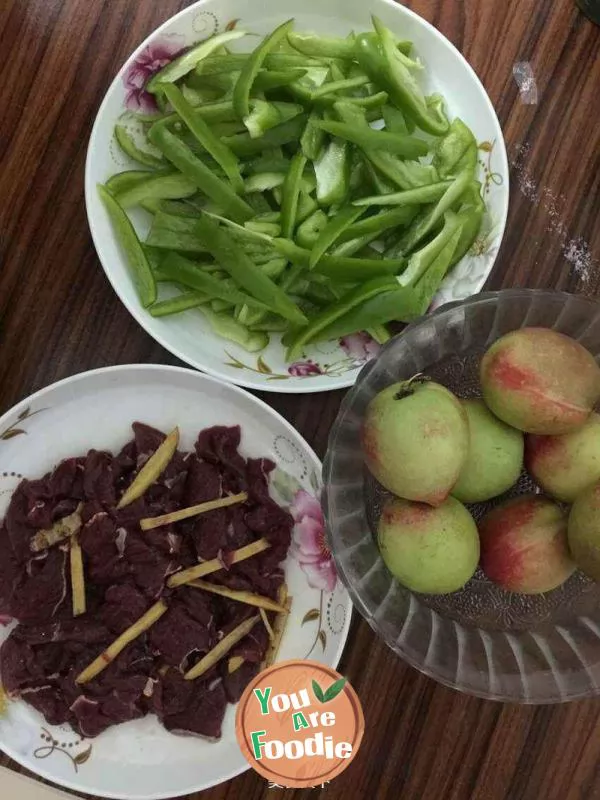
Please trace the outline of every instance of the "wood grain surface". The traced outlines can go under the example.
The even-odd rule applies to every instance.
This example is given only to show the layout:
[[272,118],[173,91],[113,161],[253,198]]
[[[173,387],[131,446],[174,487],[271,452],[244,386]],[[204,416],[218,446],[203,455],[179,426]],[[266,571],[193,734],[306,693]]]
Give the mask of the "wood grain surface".
[[[83,370],[116,363],[143,362],[178,363],[135,323],[116,297],[98,263],[88,231],[83,198],[84,157],[94,115],[115,72],[134,47],[160,23],[189,3],[179,0],[0,0],[1,110],[0,121],[0,411],[48,383]],[[600,281],[600,30],[580,13],[572,0],[415,0],[406,4],[438,27],[463,53],[481,78],[497,110],[505,134],[511,167],[511,200],[507,230],[489,286],[551,287],[597,295]],[[364,705],[367,731],[359,755],[346,772],[322,790],[300,791],[272,789],[253,771],[199,796],[204,800],[315,797],[390,800],[592,800],[600,797],[600,703],[594,700],[553,707],[521,707],[482,701],[441,687],[398,660],[357,617],[339,670],[350,678]],[[262,395],[268,402],[290,420],[322,457],[342,392],[311,395]],[[515,62],[530,62],[537,85],[537,104],[525,104],[512,74]]]

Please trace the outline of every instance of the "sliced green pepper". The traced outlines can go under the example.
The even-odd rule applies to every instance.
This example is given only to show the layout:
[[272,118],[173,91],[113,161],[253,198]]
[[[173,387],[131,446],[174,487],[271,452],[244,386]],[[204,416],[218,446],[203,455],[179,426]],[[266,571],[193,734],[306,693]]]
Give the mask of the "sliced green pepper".
[[300,224],[296,232],[296,243],[303,248],[311,249],[318,238],[322,230],[324,230],[330,220],[327,215],[322,209],[318,209]]
[[264,332],[253,332],[240,323],[235,320],[230,316],[223,314],[216,313],[211,309],[204,305],[201,310],[215,334],[219,336],[234,342],[249,352],[257,352],[264,349],[269,344],[269,336]]
[[318,159],[321,153],[325,139],[325,132],[311,123],[321,120],[321,116],[318,111],[313,110],[310,115],[304,131],[301,138],[300,142],[302,150],[307,159],[314,161]]
[[[454,231],[449,236],[445,245],[431,263],[425,272],[415,285],[416,290],[419,294],[422,305],[421,312],[423,314],[427,311],[445,276],[454,263],[454,255],[459,241],[461,237],[462,227],[459,219],[456,226],[452,223],[451,229]],[[453,212],[447,212],[451,215]]]
[[328,95],[359,88],[369,83],[369,78],[363,75],[351,78],[327,82],[322,84],[321,86],[311,91],[311,100],[315,100]]
[[[146,170],[130,170],[118,173],[111,176],[104,185],[107,190],[114,196],[127,191],[135,186],[148,180],[149,178],[154,177],[158,174],[162,174],[158,170],[154,171]],[[167,172],[171,173],[173,172],[170,168]]]
[[304,346],[317,337],[322,330],[347,313],[378,294],[389,291],[397,286],[395,279],[382,277],[373,279],[360,286],[353,289],[342,296],[337,302],[326,308],[314,317],[306,327],[297,332],[286,353],[286,359],[293,360],[299,356]]
[[[315,272],[325,275],[336,281],[351,282],[367,280],[373,277],[389,274],[394,275],[406,267],[406,259],[385,259],[379,260],[329,256],[325,254],[315,267]],[[278,238],[273,240],[273,246],[284,257],[297,266],[308,269],[310,264],[311,251],[303,248],[286,239]]]
[[224,137],[223,141],[237,156],[249,156],[261,153],[267,149],[299,141],[305,126],[307,117],[304,113],[266,131],[263,136],[253,139],[249,133],[239,134],[228,137]]
[[402,226],[410,223],[417,213],[419,209],[414,205],[403,205],[396,208],[382,211],[352,224],[340,234],[339,241],[343,242],[351,240],[355,238],[374,233],[380,234],[389,229]]
[[153,317],[161,317],[179,313],[183,311],[203,305],[210,301],[210,296],[196,291],[189,291],[180,294],[172,298],[154,303],[149,309],[150,313]]
[[138,147],[135,143],[132,137],[124,126],[117,124],[114,129],[115,138],[121,149],[124,153],[132,159],[145,166],[157,168],[164,167],[165,163],[163,159]]
[[[373,22],[379,38],[380,47],[369,43],[368,47],[375,47],[375,57],[380,63],[377,76],[371,75],[373,79],[377,77],[389,94],[394,103],[413,118],[419,127],[435,136],[443,135],[448,129],[448,121],[440,119],[439,114],[428,108],[423,94],[416,80],[397,50],[395,37],[383,24],[377,17],[373,16]],[[360,64],[361,42],[361,37],[357,37],[357,56]],[[369,74],[369,69],[364,70]]]
[[378,206],[395,205],[402,206],[427,204],[440,199],[448,190],[453,181],[446,180],[417,188],[389,194],[375,195],[356,200],[352,203],[357,206],[377,205]]
[[364,213],[364,209],[350,205],[339,210],[334,216],[329,219],[328,223],[318,236],[312,247],[309,268],[313,269],[327,250],[333,245],[343,232],[347,229]]
[[414,121],[409,117],[405,117],[401,110],[391,105],[385,105],[383,109],[383,117],[386,129],[391,132],[403,134],[412,134],[416,127]]
[[215,135],[202,117],[194,113],[194,110],[185,99],[177,86],[173,85],[166,85],[164,89],[165,95],[177,113],[200,144],[221,167],[231,182],[234,191],[243,192],[243,182],[240,172],[238,159],[226,145]]
[[[415,285],[452,238],[457,230],[460,234],[461,221],[453,211],[445,211],[444,216],[444,226],[437,236],[420,249],[410,256],[406,270],[399,276],[398,280],[401,286]],[[455,246],[452,250],[454,253]]]
[[452,123],[446,135],[439,139],[435,146],[432,162],[437,169],[441,177],[445,178],[457,175],[465,171],[471,171],[474,175],[477,164],[477,143],[471,130],[457,117]]
[[267,55],[272,52],[287,35],[293,25],[293,20],[289,20],[281,25],[265,38],[250,55],[242,68],[233,90],[233,105],[238,117],[242,119],[250,114],[250,94],[256,77]]
[[161,270],[164,274],[169,275],[171,280],[211,296],[211,298],[220,298],[234,304],[245,304],[263,310],[271,310],[268,306],[251,296],[238,290],[228,281],[221,280],[203,271],[203,269],[193,262],[174,252],[170,252],[164,257],[161,263]]
[[307,68],[296,68],[296,69],[260,71],[256,77],[253,88],[257,91],[267,92],[287,86],[305,76],[307,72]]
[[252,208],[242,199],[235,192],[230,186],[215,175],[190,149],[186,144],[159,123],[151,128],[148,135],[151,140],[163,153],[182,173],[188,177],[208,196],[228,212],[235,221],[243,222],[255,215]]
[[409,286],[379,293],[371,298],[364,301],[360,306],[353,309],[322,329],[314,341],[337,339],[355,332],[365,330],[396,320],[409,321],[421,315],[421,302],[419,293]]
[[270,310],[297,324],[302,324],[306,322],[305,316],[283,291],[264,274],[260,270],[240,247],[232,241],[231,236],[204,214],[196,224],[196,231],[217,262],[224,268],[239,285],[246,289],[248,293],[268,306]]
[[317,181],[317,200],[320,205],[331,205],[343,202],[348,194],[350,178],[351,156],[351,150],[348,142],[334,138],[327,146],[319,158],[314,164],[315,173]]
[[124,254],[129,267],[142,305],[146,308],[153,304],[156,299],[156,281],[143,248],[133,226],[126,213],[117,201],[107,190],[103,185],[99,184],[97,188],[101,199],[106,209],[112,224],[116,238]]
[[417,244],[433,231],[444,215],[465,192],[472,180],[472,175],[470,171],[466,171],[455,178],[438,201],[436,205],[419,217],[407,231],[398,244],[397,251],[403,255],[411,252]]
[[322,58],[352,59],[354,56],[354,35],[350,38],[344,39],[336,37],[320,36],[290,32],[287,37],[292,47],[305,55],[313,57]]
[[281,207],[281,230],[283,238],[291,238],[296,224],[297,210],[303,172],[307,162],[305,155],[300,151],[291,159],[290,169],[285,177]]
[[197,191],[197,185],[181,173],[174,172],[169,175],[161,175],[154,177],[150,177],[125,191],[120,192],[115,196],[123,208],[127,209],[149,200],[178,199],[193,196]]
[[358,145],[362,148],[380,150],[410,158],[416,158],[426,155],[429,149],[427,143],[423,140],[415,137],[402,135],[374,129],[367,126],[363,129],[342,122],[314,120],[313,125],[332,135],[337,136]]
[[234,30],[219,34],[193,47],[168,64],[151,78],[145,86],[145,90],[152,93],[162,90],[162,84],[175,82],[197,67],[198,63],[209,56],[225,44],[241,38],[246,35],[244,31]]

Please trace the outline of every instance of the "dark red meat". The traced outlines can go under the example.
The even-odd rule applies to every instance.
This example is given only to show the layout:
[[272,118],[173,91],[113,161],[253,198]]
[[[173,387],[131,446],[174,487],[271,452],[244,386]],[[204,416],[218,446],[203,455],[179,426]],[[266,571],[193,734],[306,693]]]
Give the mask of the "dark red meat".
[[[95,737],[111,726],[155,712],[168,730],[218,739],[227,702],[236,702],[262,662],[269,643],[265,627],[260,623],[220,662],[196,681],[185,681],[184,674],[237,625],[258,612],[255,608],[192,587],[166,588],[168,575],[206,559],[218,558],[224,567],[208,579],[226,586],[275,597],[283,578],[281,563],[287,555],[293,519],[270,498],[268,476],[274,465],[266,459],[245,460],[239,453],[240,428],[218,426],[201,431],[193,453],[177,452],[159,479],[140,498],[121,510],[116,508],[118,500],[166,435],[142,423],[133,423],[134,437],[117,456],[92,449],[83,457],[65,459],[43,478],[22,482],[15,491],[0,530],[0,614],[15,617],[19,623],[0,649],[0,677],[8,694],[23,699],[42,714],[50,725],[69,724],[85,737]],[[34,534],[73,512],[81,502],[82,530],[78,533],[83,553],[88,613],[75,619],[71,614],[68,540],[37,554],[30,549]],[[138,620],[162,596],[169,609],[154,626],[127,646],[103,672],[81,687],[75,678],[121,634]],[[141,531],[140,520],[244,490],[248,492],[248,502],[147,531]],[[271,548],[248,560],[233,565],[231,552],[262,537],[269,539]],[[231,656],[244,658],[242,666],[230,676],[226,666]]]

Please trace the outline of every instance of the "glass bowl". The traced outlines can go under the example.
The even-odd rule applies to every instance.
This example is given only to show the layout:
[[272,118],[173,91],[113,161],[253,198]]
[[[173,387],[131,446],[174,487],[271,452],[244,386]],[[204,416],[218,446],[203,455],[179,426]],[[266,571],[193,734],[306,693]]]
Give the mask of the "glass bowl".
[[[535,703],[561,702],[598,694],[600,687],[600,586],[577,570],[559,589],[540,595],[530,596],[504,591],[487,580],[480,569],[462,590],[447,595],[417,595],[396,582],[381,559],[373,534],[386,493],[369,474],[363,463],[360,441],[361,423],[369,400],[387,385],[423,372],[463,397],[479,397],[478,367],[483,352],[501,335],[524,326],[543,326],[555,329],[580,341],[596,358],[600,357],[600,304],[581,297],[558,292],[519,289],[481,294],[464,302],[448,305],[412,324],[383,348],[378,358],[364,367],[354,387],[347,394],[331,432],[324,467],[324,506],[332,551],[341,577],[351,593],[354,604],[378,635],[405,661],[445,685],[485,698],[512,702]],[[524,472],[516,486],[500,499],[539,489]],[[477,520],[495,501],[469,507]]]

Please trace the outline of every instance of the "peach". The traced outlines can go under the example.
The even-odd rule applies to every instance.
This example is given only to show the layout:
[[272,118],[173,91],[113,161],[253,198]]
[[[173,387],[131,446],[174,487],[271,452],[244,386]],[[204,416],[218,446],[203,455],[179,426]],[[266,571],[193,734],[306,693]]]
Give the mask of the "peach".
[[444,387],[436,383],[416,378],[409,381],[393,384],[376,395],[368,405],[363,423],[362,438],[365,462],[374,476],[386,489],[406,499],[438,505],[444,501],[458,478],[468,450],[468,426],[465,413],[458,399]]
[[479,524],[481,547],[481,565],[488,578],[506,590],[528,594],[536,594],[549,591],[559,586],[571,575],[575,568],[567,544],[567,516],[557,504],[542,495],[522,495],[505,502],[487,514]]
[[577,497],[570,511],[568,523],[568,542],[573,557],[580,569],[595,580],[600,581],[600,481],[589,487]]
[[572,503],[581,492],[600,478],[600,415],[592,413],[584,425],[573,432],[557,436],[530,435],[526,437],[526,466],[531,475],[548,494],[563,502]]
[[472,576],[479,561],[479,542],[476,525],[466,508],[456,499],[449,497],[445,502],[435,508],[423,503],[413,503],[396,497],[384,505],[378,526],[378,541],[382,557],[387,567],[397,580],[412,591],[433,594],[442,594],[459,590]]
[[467,457],[457,482],[450,493],[463,503],[472,503],[486,501],[507,491],[518,479],[522,469],[524,444],[522,432],[507,425],[490,412],[482,400],[471,399],[461,401],[468,418],[470,439]]
[[600,396],[600,369],[591,354],[575,340],[551,329],[530,327],[514,331],[500,338],[488,349],[481,363],[480,373],[484,400],[493,413],[508,424],[525,432],[546,435],[565,434],[584,424]]

